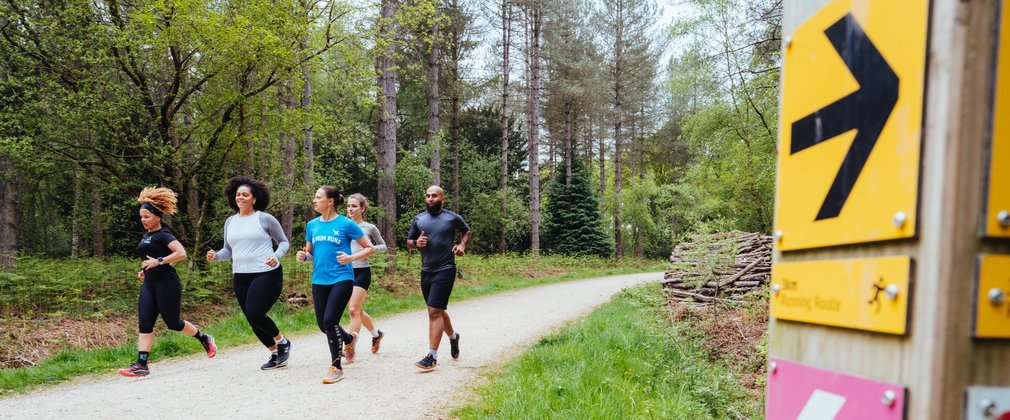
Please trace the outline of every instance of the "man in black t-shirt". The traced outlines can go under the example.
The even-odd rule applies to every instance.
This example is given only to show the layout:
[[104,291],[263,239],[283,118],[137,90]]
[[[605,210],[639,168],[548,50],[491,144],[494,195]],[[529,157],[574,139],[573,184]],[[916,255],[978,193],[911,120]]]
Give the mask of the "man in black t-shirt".
[[[444,192],[439,186],[430,186],[426,192],[427,211],[414,217],[407,235],[407,246],[420,251],[422,261],[420,289],[428,307],[429,323],[429,353],[414,365],[424,370],[434,369],[437,364],[437,352],[443,331],[449,338],[452,359],[459,358],[459,334],[453,330],[450,318],[446,311],[456,274],[455,256],[463,256],[471,234],[470,229],[462,217],[451,211],[442,209],[444,201]],[[459,243],[454,245],[456,231],[462,232]]]

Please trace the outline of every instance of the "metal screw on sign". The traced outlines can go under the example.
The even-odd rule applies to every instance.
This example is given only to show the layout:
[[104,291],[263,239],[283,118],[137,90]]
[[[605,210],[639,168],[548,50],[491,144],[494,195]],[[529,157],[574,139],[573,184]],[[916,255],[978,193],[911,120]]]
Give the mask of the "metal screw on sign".
[[781,230],[777,230],[773,233],[773,237],[776,242],[778,242],[782,240],[783,236],[783,232]]
[[990,301],[994,304],[998,305],[1004,302],[1005,298],[1005,292],[1001,289],[997,288],[993,288],[988,291],[988,296]]
[[905,213],[900,211],[894,214],[892,221],[893,225],[897,228],[899,228],[903,227],[907,219],[907,217]]
[[896,298],[897,297],[899,293],[899,289],[897,285],[888,285],[885,289],[885,294],[887,298],[892,300]]
[[768,369],[769,373],[775,373],[777,369],[777,363],[773,361],[769,363],[769,367]]
[[978,402],[984,416],[988,417],[992,416],[995,412],[996,408],[996,403],[989,399],[983,399]]
[[997,219],[1002,227],[1006,228],[1010,226],[1010,211],[1006,210],[1001,210],[997,215]]
[[781,289],[781,286],[778,284],[773,284],[771,287],[771,291],[772,295],[777,295]]
[[886,406],[892,406],[896,399],[896,393],[892,390],[886,390],[883,395],[881,399],[881,403]]

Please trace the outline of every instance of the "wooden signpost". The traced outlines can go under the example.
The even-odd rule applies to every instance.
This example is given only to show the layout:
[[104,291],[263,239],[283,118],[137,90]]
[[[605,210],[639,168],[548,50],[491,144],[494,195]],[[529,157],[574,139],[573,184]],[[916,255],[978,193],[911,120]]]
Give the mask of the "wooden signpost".
[[873,0],[788,0],[784,1],[782,83],[769,347],[769,373],[766,413],[769,419],[845,418],[874,419],[997,419],[1010,413],[1010,0]]

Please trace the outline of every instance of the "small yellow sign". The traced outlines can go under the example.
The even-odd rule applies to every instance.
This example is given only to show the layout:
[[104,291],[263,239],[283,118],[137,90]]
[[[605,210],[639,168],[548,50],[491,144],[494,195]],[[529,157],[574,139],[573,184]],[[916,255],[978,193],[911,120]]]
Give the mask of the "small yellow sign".
[[1010,284],[1010,255],[983,255],[979,257],[976,295],[975,338],[1010,338]]
[[906,333],[910,287],[913,265],[911,257],[885,257],[877,258],[778,263],[773,266],[772,279],[771,316],[779,319],[902,335]]
[[791,250],[912,237],[916,233],[919,168],[928,21],[928,0],[882,1],[860,0],[834,0],[801,25],[787,40],[784,55],[775,221],[778,250]]
[[992,143],[990,151],[990,160],[987,210],[984,229],[987,237],[1010,237],[1010,26],[1010,2],[1004,1],[1001,13],[1000,33],[998,41],[997,64],[995,90],[995,99],[993,113]]

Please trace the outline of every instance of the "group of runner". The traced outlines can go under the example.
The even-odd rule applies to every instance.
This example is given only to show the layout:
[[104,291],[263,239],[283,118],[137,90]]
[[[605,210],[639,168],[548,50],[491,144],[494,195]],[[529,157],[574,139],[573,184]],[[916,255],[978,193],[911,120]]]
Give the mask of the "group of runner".
[[[378,228],[364,220],[369,201],[360,193],[346,197],[347,216],[338,213],[346,198],[334,187],[322,186],[315,193],[312,206],[319,216],[307,222],[304,247],[297,252],[297,261],[312,261],[312,294],[317,324],[328,340],[331,363],[322,379],[322,383],[334,383],[343,378],[341,358],[348,364],[354,362],[359,332],[362,326],[372,335],[371,353],[377,353],[384,335],[362,307],[371,283],[370,254],[387,250]],[[260,368],[266,371],[287,366],[292,345],[267,314],[282,293],[284,272],[280,261],[291,246],[278,220],[264,211],[270,202],[269,188],[263,182],[242,176],[230,179],[223,189],[229,204],[236,213],[224,221],[223,248],[206,253],[207,262],[232,261],[234,295],[254,334],[270,352],[269,359]],[[119,375],[134,377],[149,375],[148,359],[154,340],[153,327],[159,313],[168,328],[196,337],[211,359],[218,353],[214,337],[204,333],[180,317],[182,289],[180,278],[171,264],[187,259],[186,251],[170,230],[162,224],[162,217],[176,213],[176,193],[164,187],[143,189],[138,199],[141,224],[146,231],[137,248],[141,261],[138,277],[142,283],[138,305],[138,356],[132,366],[118,370]],[[454,331],[446,309],[456,275],[455,256],[463,256],[470,237],[469,227],[459,214],[443,209],[444,191],[437,185],[426,190],[426,210],[413,219],[407,235],[407,247],[420,250],[422,261],[420,287],[428,308],[429,324],[429,352],[414,365],[423,370],[435,369],[442,333],[449,337],[451,358],[459,357],[459,334]],[[339,324],[346,309],[351,321],[346,330]],[[456,231],[462,232],[459,242],[455,242]]]

